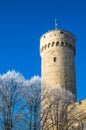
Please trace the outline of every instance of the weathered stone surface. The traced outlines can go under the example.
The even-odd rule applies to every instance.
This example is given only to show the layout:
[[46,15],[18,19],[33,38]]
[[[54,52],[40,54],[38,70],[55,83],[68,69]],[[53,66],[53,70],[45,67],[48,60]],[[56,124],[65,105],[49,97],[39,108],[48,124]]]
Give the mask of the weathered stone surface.
[[53,30],[46,33],[41,37],[40,42],[40,52],[42,59],[42,77],[43,80],[46,81],[53,87],[59,84],[60,85],[68,90],[69,90],[74,94],[76,95],[76,93],[75,70],[74,58],[75,52],[75,37],[70,33],[66,31],[60,30]]

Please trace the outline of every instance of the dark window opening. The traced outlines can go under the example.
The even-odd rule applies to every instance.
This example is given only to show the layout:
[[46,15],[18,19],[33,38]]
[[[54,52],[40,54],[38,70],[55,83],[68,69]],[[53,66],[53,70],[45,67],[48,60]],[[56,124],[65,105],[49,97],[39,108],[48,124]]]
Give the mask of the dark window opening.
[[55,58],[54,56],[53,61],[56,62],[56,57]]
[[48,49],[50,46],[50,42],[48,45]]
[[52,43],[52,47],[53,47],[55,43],[53,41]]
[[47,47],[47,45],[45,45],[45,50]]
[[59,44],[59,42],[56,42],[56,46],[60,45]]
[[64,34],[64,32],[62,31],[60,31],[60,34]]
[[65,45],[64,44],[63,40],[61,43],[61,46]]
[[65,45],[68,46],[68,43],[66,41]]
[[42,47],[42,52],[44,49],[44,47]]
[[70,46],[71,48],[71,43]]

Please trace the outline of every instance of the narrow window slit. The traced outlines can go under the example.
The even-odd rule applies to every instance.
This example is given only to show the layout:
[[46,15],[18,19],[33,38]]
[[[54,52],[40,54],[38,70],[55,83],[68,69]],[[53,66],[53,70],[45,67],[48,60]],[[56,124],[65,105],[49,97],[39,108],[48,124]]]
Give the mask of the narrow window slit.
[[55,58],[54,56],[53,61],[56,62],[56,57]]

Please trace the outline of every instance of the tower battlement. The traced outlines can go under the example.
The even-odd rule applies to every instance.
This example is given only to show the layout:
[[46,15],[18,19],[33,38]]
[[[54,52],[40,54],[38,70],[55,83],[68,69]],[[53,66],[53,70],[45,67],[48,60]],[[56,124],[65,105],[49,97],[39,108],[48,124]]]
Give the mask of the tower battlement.
[[53,30],[51,31],[50,31],[46,33],[41,37],[40,42],[41,43],[40,46],[40,53],[41,55],[45,53],[45,51],[47,51],[52,47],[56,47],[60,46],[63,47],[67,47],[73,50],[73,51],[75,55],[75,41],[76,41],[74,36],[72,36],[74,35],[66,31],[62,30]]

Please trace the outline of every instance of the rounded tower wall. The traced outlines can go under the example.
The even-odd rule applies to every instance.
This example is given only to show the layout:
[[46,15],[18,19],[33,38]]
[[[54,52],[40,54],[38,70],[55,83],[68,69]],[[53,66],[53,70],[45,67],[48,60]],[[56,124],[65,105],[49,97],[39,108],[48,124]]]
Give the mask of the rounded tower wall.
[[74,63],[75,47],[75,40],[74,36],[70,33],[66,31],[56,30],[54,30],[47,33],[46,33],[41,37],[40,42],[40,52],[42,59],[42,79],[47,82],[53,87],[59,84],[60,86],[69,90],[73,93],[76,94],[75,76],[75,68]]
[[47,51],[51,48],[49,47],[54,47],[59,45],[63,46],[67,46],[71,48],[72,50],[73,48],[75,52],[75,40],[74,36],[70,33],[66,31],[60,30],[55,30],[48,32],[43,35],[40,40],[40,44],[41,42],[40,47],[40,53],[43,54],[46,49]]

